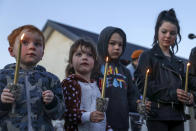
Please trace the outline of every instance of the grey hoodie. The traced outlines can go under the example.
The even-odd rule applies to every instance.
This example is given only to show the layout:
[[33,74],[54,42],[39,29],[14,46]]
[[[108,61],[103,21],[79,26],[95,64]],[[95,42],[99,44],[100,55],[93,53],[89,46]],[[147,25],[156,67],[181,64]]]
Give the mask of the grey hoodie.
[[124,52],[126,45],[126,35],[122,29],[114,27],[109,26],[109,27],[104,28],[100,34],[98,40],[97,48],[98,54],[101,60],[103,60],[107,57],[105,56],[108,56],[108,44],[109,40],[113,33],[115,33],[115,32],[120,34],[120,35],[123,39],[123,50],[121,55],[121,57]]
[[[109,72],[107,76],[106,85],[106,92],[105,96],[109,98],[109,102],[107,111],[106,112],[107,121],[110,126],[114,129],[128,129],[129,125],[129,115],[129,111],[134,112],[136,111],[136,101],[138,97],[138,92],[136,88],[133,84],[131,76],[128,69],[120,63],[120,58],[116,59],[109,62],[108,70]],[[109,40],[113,33],[117,32],[118,33],[122,36],[123,40],[123,51],[121,55],[122,55],[125,49],[126,45],[126,36],[124,32],[124,31],[119,28],[113,27],[106,27],[101,33],[99,37],[97,48],[98,53],[101,60],[102,66],[101,66],[98,81],[100,88],[101,86],[101,82],[103,78],[104,70],[104,61],[103,61],[108,54],[108,44]]]

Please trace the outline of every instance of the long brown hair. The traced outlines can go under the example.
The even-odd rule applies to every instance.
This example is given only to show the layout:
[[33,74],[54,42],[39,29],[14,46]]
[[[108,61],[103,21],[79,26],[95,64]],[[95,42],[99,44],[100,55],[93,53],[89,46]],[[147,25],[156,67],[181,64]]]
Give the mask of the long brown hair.
[[87,48],[91,50],[94,61],[94,67],[91,74],[91,79],[95,78],[93,77],[94,73],[96,73],[98,69],[98,65],[97,56],[96,48],[94,47],[93,42],[92,42],[88,40],[82,39],[78,39],[78,40],[74,42],[70,49],[69,56],[68,64],[66,68],[65,73],[66,77],[72,74],[75,74],[75,71],[72,65],[72,61],[73,55],[77,50],[80,46],[81,50],[83,50],[83,48]]

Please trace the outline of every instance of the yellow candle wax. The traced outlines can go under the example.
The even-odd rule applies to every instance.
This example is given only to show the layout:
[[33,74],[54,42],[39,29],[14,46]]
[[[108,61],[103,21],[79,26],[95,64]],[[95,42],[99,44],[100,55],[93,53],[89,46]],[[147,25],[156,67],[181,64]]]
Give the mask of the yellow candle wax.
[[105,96],[105,92],[106,80],[108,67],[108,57],[106,57],[105,68],[103,81],[102,86],[102,98],[106,97]]
[[145,81],[143,94],[143,98],[142,99],[144,103],[145,101],[146,94],[147,90],[147,86],[148,80],[149,69],[147,69],[145,77]]
[[18,80],[18,76],[19,72],[20,64],[21,52],[22,42],[24,35],[25,34],[22,34],[19,45],[18,46],[18,53],[17,57],[15,70],[14,79],[14,84],[17,84]]
[[187,64],[186,73],[185,86],[185,92],[188,92],[188,79],[189,69],[190,63],[188,62]]

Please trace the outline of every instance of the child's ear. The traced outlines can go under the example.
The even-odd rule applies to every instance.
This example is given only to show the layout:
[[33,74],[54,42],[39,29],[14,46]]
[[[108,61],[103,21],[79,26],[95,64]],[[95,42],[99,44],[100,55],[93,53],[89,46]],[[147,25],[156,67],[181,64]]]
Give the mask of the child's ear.
[[9,47],[8,50],[11,56],[14,57],[15,57],[15,55],[13,51],[13,47]]

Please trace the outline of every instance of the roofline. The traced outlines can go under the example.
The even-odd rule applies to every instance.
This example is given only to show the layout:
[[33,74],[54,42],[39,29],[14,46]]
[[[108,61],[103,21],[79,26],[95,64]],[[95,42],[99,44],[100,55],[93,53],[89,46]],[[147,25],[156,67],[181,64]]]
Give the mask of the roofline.
[[74,41],[80,38],[80,37],[74,34],[68,30],[63,29],[60,25],[56,24],[57,23],[51,20],[48,20],[44,27],[43,26],[42,32],[44,32],[48,26],[49,26],[61,33],[66,36],[67,36]]
[[[68,30],[66,30],[59,25],[60,24],[62,24],[51,20],[47,20],[47,22],[44,27],[43,26],[42,32],[44,32],[48,26],[49,26],[54,29],[66,36],[70,38],[71,40],[75,41],[79,39],[80,37],[77,35]],[[147,50],[151,48],[148,48],[141,45],[134,44],[129,42],[126,43],[129,44],[136,46],[134,47],[139,47],[141,49]],[[87,32],[94,34],[99,35],[99,34],[92,32],[82,29],[74,27],[71,28],[74,28]],[[179,58],[185,60],[183,61],[187,61],[187,59],[182,57],[176,56]],[[63,24],[63,25],[71,27],[71,26]],[[122,59],[122,56],[121,57]]]

